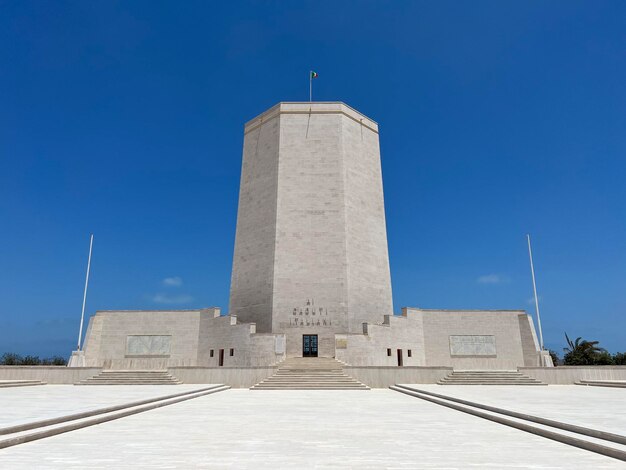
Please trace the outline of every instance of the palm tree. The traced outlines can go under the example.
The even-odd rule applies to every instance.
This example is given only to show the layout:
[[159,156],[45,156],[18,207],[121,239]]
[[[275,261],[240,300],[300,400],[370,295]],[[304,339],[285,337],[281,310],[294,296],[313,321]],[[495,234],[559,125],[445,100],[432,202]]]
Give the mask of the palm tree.
[[568,347],[564,348],[563,349],[566,354],[564,356],[564,363],[567,365],[593,365],[599,354],[606,353],[605,349],[598,346],[599,341],[591,341],[583,340],[581,336],[572,341],[565,332],[565,335]]

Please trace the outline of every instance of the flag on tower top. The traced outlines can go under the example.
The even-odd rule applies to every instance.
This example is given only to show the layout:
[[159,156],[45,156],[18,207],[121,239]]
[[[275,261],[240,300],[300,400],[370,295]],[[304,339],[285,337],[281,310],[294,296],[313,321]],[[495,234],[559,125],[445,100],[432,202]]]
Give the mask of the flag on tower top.
[[318,77],[318,74],[314,71],[311,70],[310,72],[309,89],[309,101],[312,102],[312,80]]

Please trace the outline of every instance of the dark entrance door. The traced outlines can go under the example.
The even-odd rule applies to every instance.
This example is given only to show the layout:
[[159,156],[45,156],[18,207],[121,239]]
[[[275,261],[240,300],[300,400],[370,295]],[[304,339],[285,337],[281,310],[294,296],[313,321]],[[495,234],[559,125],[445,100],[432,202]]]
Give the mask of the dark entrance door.
[[318,357],[318,335],[303,335],[303,357]]
[[397,358],[398,366],[403,366],[403,358],[402,349],[397,349]]

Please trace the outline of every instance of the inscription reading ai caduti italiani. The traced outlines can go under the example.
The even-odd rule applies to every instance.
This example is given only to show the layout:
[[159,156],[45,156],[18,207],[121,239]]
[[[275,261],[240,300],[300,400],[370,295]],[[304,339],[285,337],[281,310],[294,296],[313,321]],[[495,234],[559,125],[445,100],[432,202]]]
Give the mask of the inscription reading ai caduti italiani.
[[301,307],[294,307],[292,311],[292,315],[290,319],[290,327],[321,326],[319,327],[328,326],[332,326],[332,320],[328,316],[328,312],[327,308],[315,305],[314,299],[306,299],[306,304]]

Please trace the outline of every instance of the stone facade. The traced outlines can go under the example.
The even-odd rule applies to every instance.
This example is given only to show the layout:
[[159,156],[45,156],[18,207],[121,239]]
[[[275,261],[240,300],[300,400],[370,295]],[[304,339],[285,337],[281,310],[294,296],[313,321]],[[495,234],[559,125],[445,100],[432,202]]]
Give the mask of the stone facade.
[[231,284],[230,313],[246,321],[255,322],[259,331],[284,333],[287,338],[287,354],[293,356],[302,354],[302,334],[318,334],[320,355],[334,356],[334,334],[359,331],[364,321],[378,321],[383,315],[393,313],[377,124],[342,103],[281,103],[246,124],[238,217]]
[[447,366],[456,369],[515,369],[519,367],[532,367],[541,365],[541,358],[532,320],[524,311],[446,310],[428,310],[404,307],[402,316],[386,316],[381,324],[363,324],[363,333],[358,335],[336,335],[336,355],[339,360],[354,366],[398,366],[400,362],[404,366]]
[[121,369],[165,369],[169,367],[194,366],[202,367],[271,365],[284,359],[284,339],[283,335],[255,334],[255,324],[238,324],[235,316],[221,316],[218,308],[197,310],[169,311],[99,311],[90,320],[85,340],[84,355],[85,366]]

